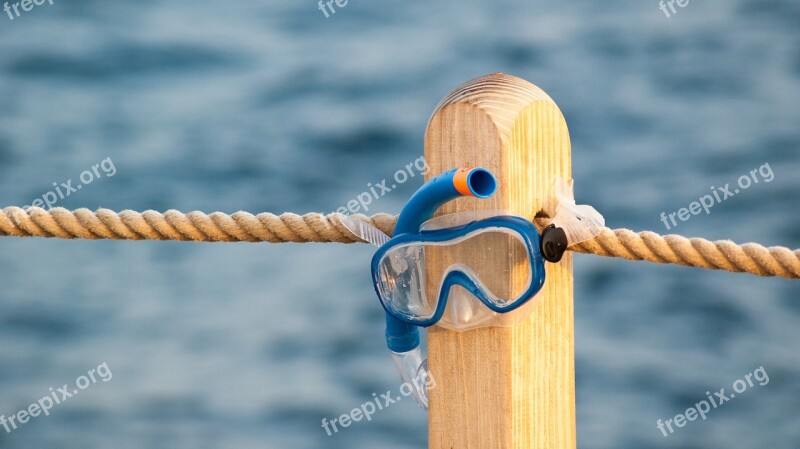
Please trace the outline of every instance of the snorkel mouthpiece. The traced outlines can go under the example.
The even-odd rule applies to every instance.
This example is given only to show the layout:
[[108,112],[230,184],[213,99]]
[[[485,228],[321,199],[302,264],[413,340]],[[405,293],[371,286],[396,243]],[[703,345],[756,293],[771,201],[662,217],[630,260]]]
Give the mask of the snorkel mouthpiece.
[[392,358],[403,383],[407,385],[416,401],[421,408],[427,409],[428,405],[427,392],[429,382],[432,379],[427,371],[427,360],[422,358],[421,349],[418,347],[410,351],[402,353],[392,352]]

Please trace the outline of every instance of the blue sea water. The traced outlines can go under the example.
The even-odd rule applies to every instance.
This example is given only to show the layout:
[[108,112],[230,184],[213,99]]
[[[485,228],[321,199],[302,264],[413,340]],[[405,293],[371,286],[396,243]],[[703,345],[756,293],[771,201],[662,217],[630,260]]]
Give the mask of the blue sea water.
[[[417,2],[351,0],[327,19],[314,1],[53,1],[13,18],[0,14],[0,205],[25,205],[105,159],[114,161],[114,176],[103,174],[56,204],[68,208],[329,212],[420,156],[426,120],[439,100],[456,85],[485,73],[504,72],[530,80],[555,98],[571,127],[576,198],[601,210],[609,226],[799,248],[798,201],[800,194],[800,3],[788,0],[691,1],[667,19],[656,2],[437,1]],[[91,241],[2,238],[0,242],[0,415],[11,415],[105,362],[114,375],[7,434],[0,426],[0,448],[409,448],[427,445],[426,415],[407,399],[329,437],[320,425],[399,384],[383,340],[382,311],[373,295],[367,268],[372,249],[364,245],[277,245]],[[575,257],[575,307],[578,446],[582,448],[792,448],[800,446],[800,287],[793,281],[579,255]],[[762,366],[771,379],[664,438],[655,423],[672,417]],[[766,164],[775,173],[772,182],[760,182],[667,232],[659,218]],[[397,212],[421,181],[418,176],[374,203],[372,211]]]

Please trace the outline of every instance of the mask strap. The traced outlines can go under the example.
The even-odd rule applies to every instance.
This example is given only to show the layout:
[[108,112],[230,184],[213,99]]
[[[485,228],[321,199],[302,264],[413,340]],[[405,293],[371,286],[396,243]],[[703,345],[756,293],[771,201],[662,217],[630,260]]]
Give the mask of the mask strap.
[[605,219],[594,207],[587,205],[575,205],[572,180],[566,182],[563,178],[557,177],[554,186],[554,194],[557,200],[556,214],[549,226],[543,230],[541,242],[541,250],[545,259],[551,262],[558,262],[562,256],[567,247],[593,238],[599,234],[605,226]]

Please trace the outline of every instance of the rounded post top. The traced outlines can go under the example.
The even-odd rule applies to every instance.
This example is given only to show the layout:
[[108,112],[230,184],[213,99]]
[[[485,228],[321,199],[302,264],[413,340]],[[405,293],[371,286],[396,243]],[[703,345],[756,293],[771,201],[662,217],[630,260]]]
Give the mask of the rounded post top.
[[483,110],[502,131],[509,131],[522,109],[534,102],[543,101],[556,105],[550,96],[537,86],[523,79],[514,76],[501,73],[493,73],[469,80],[454,89],[440,101],[431,115],[431,119],[439,112],[448,106],[461,103],[470,104]]

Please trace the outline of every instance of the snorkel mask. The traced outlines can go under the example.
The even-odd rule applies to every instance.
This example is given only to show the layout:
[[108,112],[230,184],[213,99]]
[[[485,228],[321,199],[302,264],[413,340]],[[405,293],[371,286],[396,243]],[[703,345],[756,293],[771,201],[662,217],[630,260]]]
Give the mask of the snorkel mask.
[[[571,186],[563,181],[557,183],[555,192],[559,202],[553,222],[539,234],[537,228],[527,219],[501,211],[479,211],[455,213],[433,218],[434,213],[446,202],[464,196],[487,198],[494,194],[497,182],[491,172],[482,168],[462,168],[440,174],[421,187],[401,210],[392,239],[367,223],[351,217],[343,217],[342,222],[355,235],[378,246],[371,265],[375,290],[386,313],[386,341],[402,380],[413,388],[413,395],[422,408],[427,408],[427,386],[430,379],[419,346],[419,328],[437,324],[446,328],[461,331],[488,326],[507,326],[526,318],[526,313],[503,315],[531,302],[545,282],[545,261],[558,263],[568,245],[592,238],[605,226],[602,216],[590,206],[575,206]],[[444,266],[443,260],[458,260],[438,272],[430,272],[430,267]],[[503,276],[497,276],[497,267],[503,267]]]

